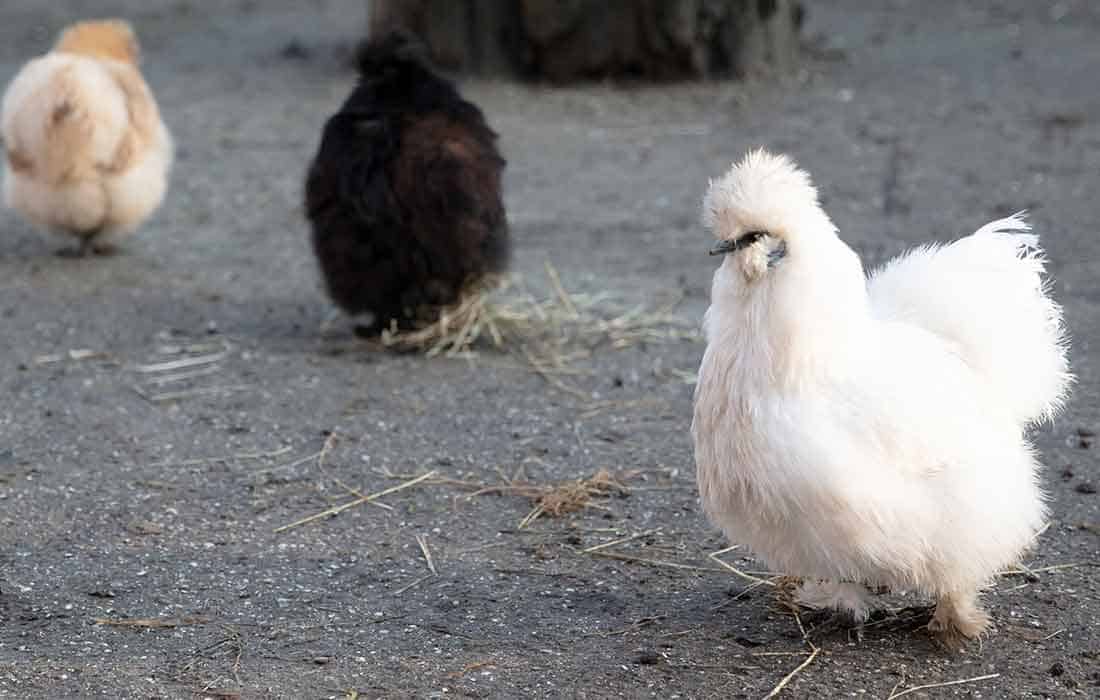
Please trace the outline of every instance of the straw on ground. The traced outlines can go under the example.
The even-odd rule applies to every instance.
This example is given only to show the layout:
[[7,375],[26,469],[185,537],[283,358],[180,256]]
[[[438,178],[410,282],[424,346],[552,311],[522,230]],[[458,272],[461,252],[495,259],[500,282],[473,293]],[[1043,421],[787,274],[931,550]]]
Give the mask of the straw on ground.
[[433,320],[404,330],[394,326],[382,332],[380,340],[382,346],[402,351],[422,352],[428,356],[470,357],[478,347],[489,347],[512,354],[558,390],[584,398],[590,397],[583,389],[560,378],[561,374],[569,373],[571,362],[588,356],[599,347],[621,349],[643,343],[701,339],[695,322],[672,313],[681,299],[675,298],[655,308],[619,303],[610,294],[574,294],[566,290],[555,268],[547,262],[546,272],[553,294],[542,299],[523,289],[518,279],[497,281],[469,288],[455,304],[432,314]]

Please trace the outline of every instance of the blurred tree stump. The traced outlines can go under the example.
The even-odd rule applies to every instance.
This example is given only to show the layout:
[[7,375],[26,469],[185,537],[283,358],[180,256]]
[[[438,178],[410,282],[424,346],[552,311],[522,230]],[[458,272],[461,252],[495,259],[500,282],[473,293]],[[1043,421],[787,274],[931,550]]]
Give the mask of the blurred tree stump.
[[798,0],[369,0],[369,33],[374,37],[397,27],[413,33],[426,43],[435,61],[443,68],[472,74],[565,82],[610,77],[632,77],[661,80],[744,75],[762,70],[791,71],[797,59],[802,7]]

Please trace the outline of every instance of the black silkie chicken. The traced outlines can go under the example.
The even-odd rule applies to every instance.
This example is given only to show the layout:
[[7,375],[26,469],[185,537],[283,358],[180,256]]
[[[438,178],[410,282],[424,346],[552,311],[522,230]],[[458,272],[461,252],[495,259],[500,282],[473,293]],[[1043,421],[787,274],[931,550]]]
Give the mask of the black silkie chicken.
[[356,328],[358,334],[371,337],[394,324],[401,330],[437,319],[440,310],[458,301],[464,291],[505,270],[509,256],[508,226],[501,195],[501,176],[505,162],[496,149],[496,135],[488,126],[480,109],[462,98],[452,83],[434,73],[418,43],[403,34],[396,33],[360,44],[356,55],[359,77],[356,88],[324,128],[320,147],[310,168],[305,186],[306,212],[312,227],[312,241],[329,293],[336,304],[350,314],[373,313],[372,325]]

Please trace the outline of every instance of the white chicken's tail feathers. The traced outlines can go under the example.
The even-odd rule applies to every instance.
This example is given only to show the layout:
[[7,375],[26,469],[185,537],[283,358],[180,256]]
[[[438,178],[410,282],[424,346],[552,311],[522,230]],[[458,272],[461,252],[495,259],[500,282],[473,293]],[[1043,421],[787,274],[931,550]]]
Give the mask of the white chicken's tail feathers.
[[893,260],[872,274],[867,287],[877,317],[914,323],[953,343],[966,363],[986,381],[995,396],[1024,425],[1050,418],[1061,408],[1072,379],[1067,363],[1068,339],[1062,321],[1062,309],[1049,295],[1049,283],[1044,274],[1046,259],[1022,212],[987,224],[973,234],[948,245],[921,247]]
[[1026,219],[1027,210],[1021,210],[1007,217],[989,222],[978,229],[971,236],[980,236],[1000,234],[1015,234],[1014,240],[1019,244],[1032,248],[1038,248],[1038,235],[1026,232],[1031,231],[1031,226]]

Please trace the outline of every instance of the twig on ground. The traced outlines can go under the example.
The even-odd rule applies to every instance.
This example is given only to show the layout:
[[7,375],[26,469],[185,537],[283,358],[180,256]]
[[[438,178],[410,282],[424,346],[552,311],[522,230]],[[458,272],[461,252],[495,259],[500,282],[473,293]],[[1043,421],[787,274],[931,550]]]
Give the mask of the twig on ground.
[[587,552],[591,556],[614,559],[622,561],[644,564],[657,567],[673,568],[682,570],[715,573],[721,572],[721,569],[680,563],[632,556],[615,552],[599,551]]
[[660,533],[662,528],[656,528],[649,530],[636,533],[632,535],[591,546],[580,551],[583,553],[591,553],[609,547],[618,545]]
[[776,697],[789,682],[799,673],[812,663],[820,652],[820,648],[812,644],[812,650],[805,660],[783,678],[765,697],[765,699]]
[[208,618],[193,616],[183,617],[155,618],[126,618],[122,619],[104,618],[94,618],[95,624],[99,625],[119,627],[148,628],[172,628],[189,625],[204,624],[210,622]]
[[[328,471],[325,467],[325,460],[329,451],[335,443],[337,432],[334,430],[329,433],[321,450],[314,455],[286,466],[294,466],[310,459],[316,456],[318,469],[326,478],[330,479],[350,495],[360,498],[368,497],[358,489],[349,485]],[[366,501],[370,504],[388,510],[393,510],[392,506],[382,503],[371,501]]]
[[229,353],[228,348],[221,351],[205,355],[195,356],[149,364],[138,365],[133,369],[142,374],[172,371],[216,363],[228,357]]
[[167,384],[185,381],[211,375],[221,371],[221,367],[214,365],[198,369],[180,372],[168,373],[157,376],[153,376],[146,379],[147,383],[154,386],[161,386]]
[[530,366],[531,370],[543,378],[549,384],[555,388],[563,392],[586,401],[592,399],[590,394],[578,388],[566,383],[554,376],[554,372],[544,366],[543,361],[539,360],[526,346],[521,349]]
[[113,356],[109,353],[105,351],[100,351],[84,348],[78,349],[71,349],[63,353],[55,353],[38,355],[33,358],[34,364],[38,365],[53,364],[68,359],[73,361],[94,360],[114,360]]
[[625,627],[605,632],[597,632],[581,635],[585,637],[601,637],[606,638],[614,636],[623,635],[630,632],[635,631],[647,626],[665,619],[668,616],[662,615],[655,615],[657,616],[645,617],[636,620],[629,625]]
[[1005,570],[1000,573],[1001,576],[1009,576],[1024,575],[1030,577],[1038,578],[1037,574],[1041,573],[1057,571],[1075,568],[1082,566],[1080,563],[1069,563],[1033,568],[1029,568],[1022,564],[1017,564],[1018,568]]
[[797,611],[795,611],[794,616],[802,636],[803,641],[808,645],[810,651],[806,659],[783,678],[764,698],[764,700],[776,697],[793,678],[811,664],[820,652],[822,650],[810,640],[806,630]]
[[428,546],[426,536],[420,534],[416,534],[415,538],[420,548],[429,569],[434,576],[438,574],[432,555]]
[[423,582],[435,577],[436,573],[433,573],[423,576],[400,588],[395,591],[392,595],[399,596],[407,591]]
[[496,663],[492,661],[480,661],[466,664],[461,671],[456,671],[448,674],[448,677],[454,679],[458,679],[463,677],[473,671],[483,668],[496,666]]
[[274,533],[280,533],[305,524],[324,518],[334,516],[346,510],[375,500],[384,496],[404,490],[431,478],[437,473],[433,470],[405,482],[378,492],[361,497],[347,503],[329,508],[323,511],[275,529]]
[[148,467],[183,466],[191,466],[215,462],[222,462],[252,460],[268,458],[280,456],[292,450],[292,446],[285,446],[272,451],[243,453],[201,458],[196,458],[174,461],[171,460],[151,463]]
[[708,554],[708,558],[712,560],[725,569],[743,579],[758,585],[766,585],[774,587],[776,584],[773,579],[780,578],[780,575],[775,575],[770,579],[764,579],[741,570],[718,557],[723,554],[735,549],[740,545],[734,545]]
[[999,677],[1000,673],[995,673],[971,678],[928,684],[912,687],[896,693],[897,685],[886,700],[894,700],[911,693],[929,689],[973,683],[988,680]]

